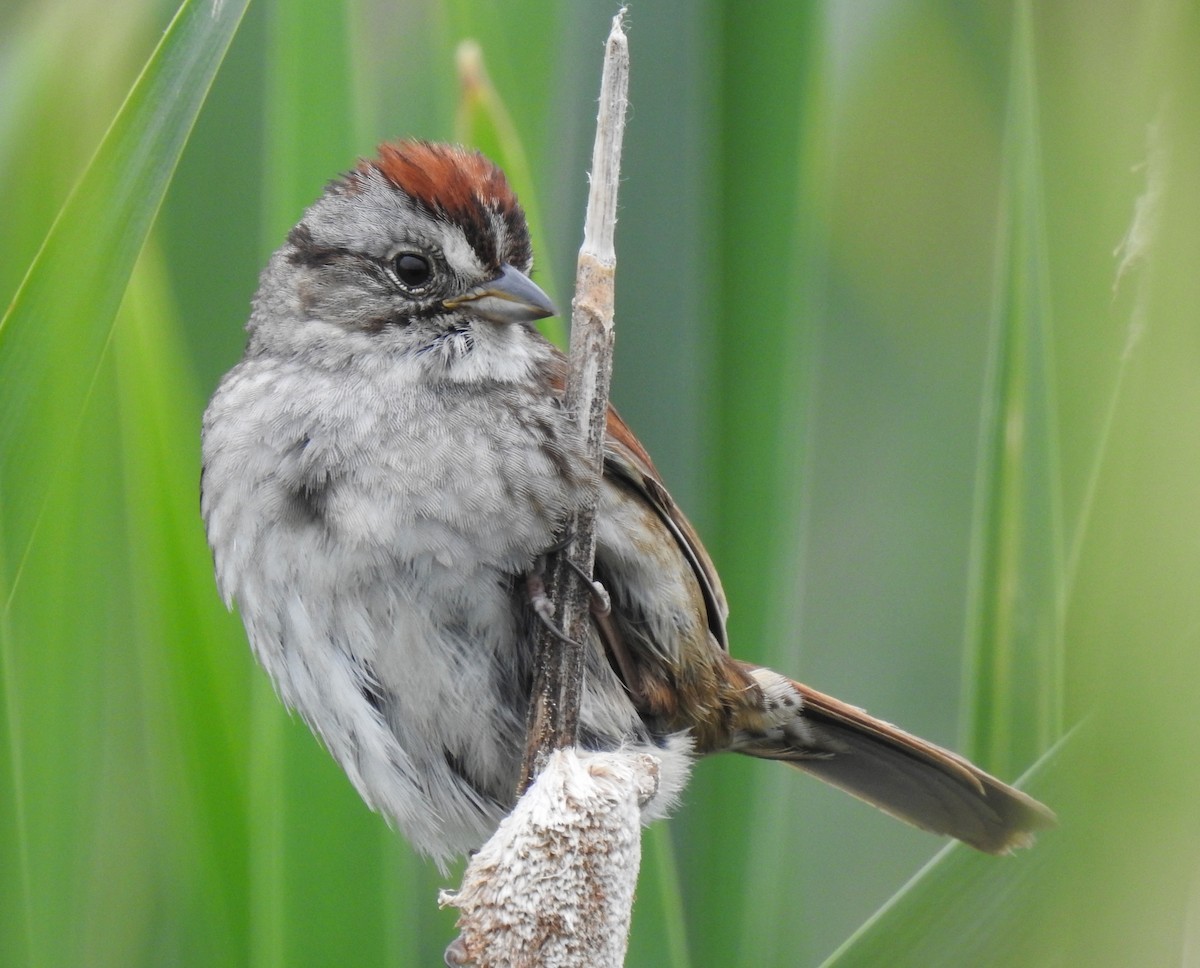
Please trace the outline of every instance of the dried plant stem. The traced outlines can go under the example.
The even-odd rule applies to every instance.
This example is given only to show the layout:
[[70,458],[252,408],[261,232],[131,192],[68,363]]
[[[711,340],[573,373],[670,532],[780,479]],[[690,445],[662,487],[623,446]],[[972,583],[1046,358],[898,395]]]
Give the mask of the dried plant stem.
[[460,935],[445,952],[447,965],[497,968],[620,968],[624,961],[640,860],[640,807],[657,790],[658,762],[653,756],[623,752],[580,755],[571,748],[550,754],[546,767],[493,836],[471,860],[458,892],[441,892],[439,905],[458,907]]
[[446,949],[446,964],[498,968],[620,968],[624,958],[640,855],[640,808],[657,788],[658,762],[654,757],[627,753],[579,754],[575,748],[592,591],[579,576],[592,574],[595,545],[594,526],[601,479],[613,350],[616,202],[630,63],[621,9],[607,41],[583,246],[578,261],[565,406],[578,420],[592,472],[586,506],[567,523],[568,545],[553,555],[545,590],[553,609],[553,629],[540,627],[518,806],[469,863],[459,892],[443,892],[439,903],[460,908],[459,937]]
[[523,792],[554,750],[575,745],[591,592],[578,575],[592,573],[595,547],[594,523],[603,463],[603,449],[612,365],[616,204],[627,99],[629,59],[622,9],[615,19],[606,47],[584,237],[577,265],[576,292],[573,302],[569,371],[565,392],[565,407],[577,416],[593,472],[586,507],[567,523],[568,546],[553,556],[546,583],[548,597],[554,608],[554,623],[571,641],[567,643],[546,628],[538,629],[533,690],[527,727],[527,745],[519,789]]

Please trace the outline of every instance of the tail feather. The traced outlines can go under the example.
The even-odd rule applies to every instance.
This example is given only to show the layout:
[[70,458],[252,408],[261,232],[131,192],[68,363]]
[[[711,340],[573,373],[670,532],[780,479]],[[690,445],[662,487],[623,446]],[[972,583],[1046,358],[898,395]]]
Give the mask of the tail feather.
[[798,730],[738,745],[739,751],[763,758],[782,760],[917,827],[954,837],[982,851],[1000,854],[1031,844],[1034,831],[1055,826],[1054,813],[1036,800],[984,772],[964,758],[910,734],[863,711],[799,683],[792,683],[803,701]]

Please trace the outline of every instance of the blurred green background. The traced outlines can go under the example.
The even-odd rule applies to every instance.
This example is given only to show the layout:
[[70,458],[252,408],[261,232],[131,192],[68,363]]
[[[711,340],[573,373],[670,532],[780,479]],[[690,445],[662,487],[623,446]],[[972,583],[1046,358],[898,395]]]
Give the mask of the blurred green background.
[[[633,84],[622,181],[614,398],[706,539],[731,599],[733,648],[964,752],[1011,780],[1040,760],[1028,785],[1057,809],[1063,826],[1017,857],[994,860],[941,844],[784,768],[729,757],[701,764],[677,818],[648,832],[629,965],[1200,966],[1200,57],[1200,12],[1193,0],[1102,2],[639,2],[629,12]],[[258,268],[325,182],[388,137],[476,140],[508,168],[534,218],[541,281],[565,304],[581,227],[602,45],[614,7],[600,2],[198,2],[11,0],[0,9],[0,437],[0,958],[4,966],[435,965],[453,932],[453,916],[434,907],[441,878],[365,807],[304,727],[286,716],[215,593],[197,508],[199,413],[221,373],[237,360]],[[464,39],[478,41],[490,77],[461,88],[455,55]]]

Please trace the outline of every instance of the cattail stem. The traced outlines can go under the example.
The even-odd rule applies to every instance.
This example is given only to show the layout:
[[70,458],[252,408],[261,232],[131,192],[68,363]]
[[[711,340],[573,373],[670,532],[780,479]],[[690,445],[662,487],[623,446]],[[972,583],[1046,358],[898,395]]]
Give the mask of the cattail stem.
[[578,261],[565,406],[577,418],[592,472],[585,506],[566,526],[567,545],[553,555],[545,580],[545,594],[553,608],[553,620],[539,629],[525,753],[517,807],[468,865],[459,892],[444,892],[439,902],[460,908],[459,936],[446,951],[446,964],[494,968],[518,965],[534,968],[620,968],[624,960],[640,855],[640,808],[657,790],[658,759],[625,751],[588,755],[575,750],[592,588],[580,576],[592,574],[613,352],[616,203],[628,84],[629,56],[621,8],[607,41],[583,246]]
[[615,18],[606,47],[584,237],[577,264],[576,291],[573,302],[569,371],[565,391],[565,409],[577,416],[592,471],[586,506],[567,523],[568,544],[552,557],[546,584],[547,596],[554,607],[554,624],[570,642],[546,628],[538,628],[533,689],[527,727],[527,745],[518,792],[523,792],[554,750],[574,745],[576,740],[591,592],[579,575],[592,573],[595,548],[595,516],[603,465],[603,451],[614,342],[615,225],[621,154],[627,102],[629,59],[622,9]]

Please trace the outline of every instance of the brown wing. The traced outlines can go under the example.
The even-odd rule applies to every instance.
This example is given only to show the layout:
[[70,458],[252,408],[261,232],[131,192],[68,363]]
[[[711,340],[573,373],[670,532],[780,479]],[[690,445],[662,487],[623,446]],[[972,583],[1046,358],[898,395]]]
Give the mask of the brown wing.
[[607,415],[607,431],[605,461],[605,473],[626,483],[646,502],[674,537],[682,553],[691,567],[703,595],[708,617],[708,626],[715,640],[723,650],[729,651],[725,623],[729,611],[717,572],[693,527],[676,504],[662,483],[649,455],[611,404]]
[[603,485],[597,522],[595,576],[609,592],[612,608],[609,614],[595,616],[593,623],[614,668],[643,716],[663,731],[692,730],[698,750],[710,751],[729,747],[729,708],[743,702],[750,685],[728,653],[725,625],[726,604],[716,571],[693,529],[662,484],[648,454],[611,406],[608,412]]

